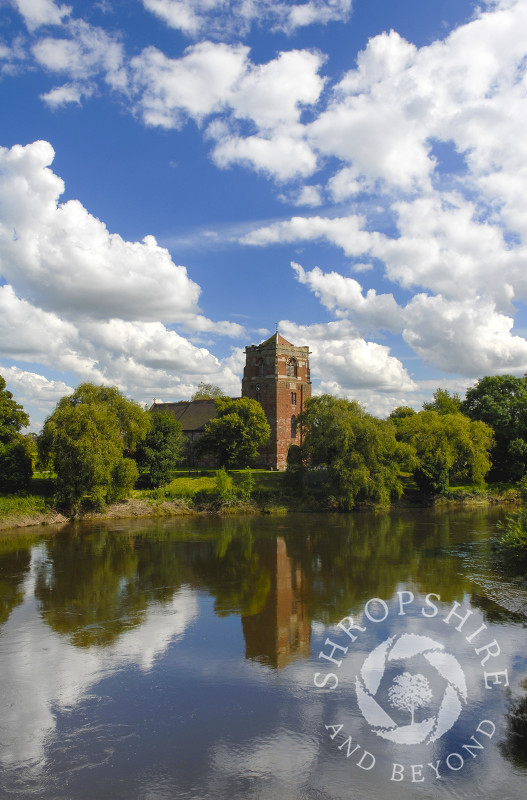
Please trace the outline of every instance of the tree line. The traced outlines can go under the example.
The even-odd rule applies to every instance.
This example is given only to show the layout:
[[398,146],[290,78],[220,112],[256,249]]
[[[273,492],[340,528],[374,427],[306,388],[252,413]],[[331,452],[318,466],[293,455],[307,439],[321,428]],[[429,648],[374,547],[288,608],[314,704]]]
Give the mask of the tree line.
[[[296,422],[301,432],[302,447],[290,447],[287,482],[292,492],[322,498],[327,506],[346,511],[362,503],[387,504],[403,492],[402,473],[412,473],[420,492],[433,495],[446,491],[450,485],[483,484],[483,480],[517,482],[527,473],[527,377],[502,376],[483,377],[463,397],[439,388],[419,412],[405,406],[396,408],[385,421],[368,414],[358,402],[326,395],[310,398]],[[128,399],[116,388],[83,383],[70,395],[63,397],[46,420],[38,441],[39,465],[56,473],[56,503],[74,513],[84,504],[97,509],[128,495],[142,471],[152,487],[169,483],[173,470],[182,457],[185,439],[179,423],[169,414],[147,412],[136,402]],[[215,398],[216,416],[208,423],[197,445],[197,457],[212,456],[218,464],[227,468],[250,466],[269,439],[270,428],[260,403],[248,398],[233,399],[222,396],[218,387],[201,383],[195,399]],[[6,388],[0,375],[0,491],[11,492],[28,487],[36,455],[34,442],[20,432],[29,422],[28,416]]]

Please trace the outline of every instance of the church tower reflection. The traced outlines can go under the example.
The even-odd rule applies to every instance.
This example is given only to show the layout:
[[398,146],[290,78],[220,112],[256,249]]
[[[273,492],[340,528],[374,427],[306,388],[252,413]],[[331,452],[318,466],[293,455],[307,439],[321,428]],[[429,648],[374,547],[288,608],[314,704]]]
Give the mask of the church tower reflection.
[[280,669],[297,658],[309,657],[310,651],[310,637],[311,627],[307,612],[305,585],[305,576],[300,565],[288,557],[286,543],[281,537],[273,541],[265,541],[261,556],[262,567],[268,570],[271,580],[271,587],[263,608],[258,614],[242,616],[242,624],[246,647],[246,658]]

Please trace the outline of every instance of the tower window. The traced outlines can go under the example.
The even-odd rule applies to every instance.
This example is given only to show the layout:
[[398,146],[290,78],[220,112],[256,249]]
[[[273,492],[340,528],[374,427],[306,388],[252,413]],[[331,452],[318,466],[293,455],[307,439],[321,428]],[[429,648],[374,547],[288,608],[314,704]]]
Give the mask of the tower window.
[[265,368],[264,361],[263,359],[259,359],[257,363],[257,371],[258,377],[264,377],[265,373]]
[[289,377],[297,377],[297,361],[293,358],[288,358],[286,365],[286,375]]
[[260,404],[261,402],[261,392],[257,392],[256,395],[256,399]]
[[292,406],[296,406],[296,392],[292,391],[294,392],[291,392],[291,404]]
[[296,416],[292,414],[291,421],[291,438],[296,438],[296,431],[297,427],[296,420]]

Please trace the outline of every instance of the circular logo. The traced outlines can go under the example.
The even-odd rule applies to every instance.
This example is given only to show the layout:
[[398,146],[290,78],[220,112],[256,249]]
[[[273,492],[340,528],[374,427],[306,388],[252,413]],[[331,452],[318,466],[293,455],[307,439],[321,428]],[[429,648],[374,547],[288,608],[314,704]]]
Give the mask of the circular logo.
[[[412,745],[424,742],[430,743],[438,739],[455,724],[467,699],[467,690],[464,672],[456,658],[445,650],[443,645],[426,636],[404,633],[387,639],[379,645],[367,656],[355,681],[358,704],[363,716],[377,735],[398,744]],[[430,706],[433,696],[432,688],[426,676],[418,671],[420,662],[422,669],[431,667],[447,683],[436,712],[416,723],[415,712],[419,709],[425,709]],[[397,724],[377,698],[388,665],[401,668],[384,697],[386,705],[410,715],[409,724]]]

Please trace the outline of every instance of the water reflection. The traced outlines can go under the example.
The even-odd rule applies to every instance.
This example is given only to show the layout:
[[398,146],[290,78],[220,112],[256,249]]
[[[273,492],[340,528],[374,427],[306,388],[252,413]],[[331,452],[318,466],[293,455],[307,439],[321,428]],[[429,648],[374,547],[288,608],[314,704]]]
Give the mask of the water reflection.
[[[233,519],[198,518],[77,526],[53,535],[0,539],[0,698],[2,717],[0,795],[28,797],[30,765],[40,776],[31,790],[35,797],[196,797],[333,798],[350,796],[350,765],[320,738],[326,699],[313,692],[314,661],[333,625],[346,614],[360,614],[368,597],[391,600],[399,589],[411,589],[417,597],[436,591],[445,603],[466,602],[499,633],[511,678],[511,705],[497,698],[492,701],[502,719],[501,746],[487,755],[486,777],[495,768],[504,781],[503,763],[524,769],[526,698],[519,685],[527,670],[525,648],[526,592],[495,571],[488,538],[500,511],[442,514],[433,513]],[[379,784],[353,773],[353,795],[374,800],[386,794]],[[489,704],[484,692],[472,690],[471,702],[476,714]],[[478,660],[467,671],[471,685],[481,680]],[[402,787],[389,786],[395,798],[414,796]],[[471,797],[461,780],[456,785],[457,797]],[[372,641],[361,642],[356,655],[363,658]],[[444,759],[452,743],[444,741],[437,752]],[[470,717],[461,731],[469,737],[474,728]],[[68,775],[68,790],[60,788],[60,776]],[[436,786],[427,797],[440,797],[443,789]],[[490,797],[490,784],[481,788],[480,797]]]

